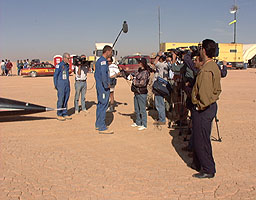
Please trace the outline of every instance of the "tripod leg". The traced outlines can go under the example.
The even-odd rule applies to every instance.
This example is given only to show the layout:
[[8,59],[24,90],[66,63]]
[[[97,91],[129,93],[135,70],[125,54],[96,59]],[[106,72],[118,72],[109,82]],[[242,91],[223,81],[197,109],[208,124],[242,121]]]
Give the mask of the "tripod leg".
[[218,140],[219,141],[221,142],[222,141],[220,136],[218,124],[219,119],[218,121],[217,116],[215,116],[216,128],[217,128]]

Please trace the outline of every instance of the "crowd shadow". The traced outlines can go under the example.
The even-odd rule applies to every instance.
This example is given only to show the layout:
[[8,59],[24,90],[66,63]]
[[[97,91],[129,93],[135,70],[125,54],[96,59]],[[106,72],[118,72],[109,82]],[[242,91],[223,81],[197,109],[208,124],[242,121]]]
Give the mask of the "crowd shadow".
[[118,112],[118,114],[123,116],[130,117],[131,121],[132,119],[135,124],[136,118],[136,114],[134,113],[124,113]]
[[189,143],[185,142],[184,141],[184,135],[180,136],[180,132],[179,128],[175,128],[173,131],[173,129],[169,131],[170,136],[172,136],[172,140],[171,143],[177,153],[183,161],[187,166],[190,166],[193,160],[190,156],[189,158],[189,152],[187,151],[182,150],[182,148],[186,146]]
[[158,111],[154,109],[150,109],[149,111],[148,109],[148,116],[149,116],[155,121],[159,120],[158,119]]
[[106,118],[105,123],[106,121],[106,126],[110,126],[114,119],[114,115],[113,112],[106,112]]
[[3,122],[10,122],[25,121],[29,121],[42,120],[46,120],[55,119],[57,118],[47,117],[43,117],[27,116],[10,116],[6,117],[0,117],[0,123]]
[[[96,105],[96,102],[92,101],[86,101],[85,103],[87,111],[88,110],[94,105]],[[67,112],[69,116],[74,114],[75,112],[75,107],[73,107],[69,109],[68,110]],[[79,106],[80,111],[81,110],[81,106]]]

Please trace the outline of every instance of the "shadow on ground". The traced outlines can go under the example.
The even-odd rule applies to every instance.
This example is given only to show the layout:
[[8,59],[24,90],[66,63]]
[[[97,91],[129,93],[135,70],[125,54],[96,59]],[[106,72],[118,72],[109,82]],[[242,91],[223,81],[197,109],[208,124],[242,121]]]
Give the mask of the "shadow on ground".
[[110,126],[114,119],[114,117],[113,112],[106,112],[106,118],[105,123],[106,121],[106,126]]
[[127,113],[122,113],[118,112],[119,115],[130,117],[130,119],[132,119],[135,124],[136,117],[135,113],[129,113],[125,114]]
[[187,146],[188,143],[186,142],[184,142],[184,135],[180,136],[179,133],[180,132],[178,128],[173,130],[170,130],[169,134],[170,134],[171,137],[172,135],[172,142],[171,140],[172,145],[175,149],[177,153],[180,157],[186,164],[188,166],[190,166],[192,162],[192,158],[190,157],[189,156],[189,152],[182,150],[183,147]]
[[[87,111],[88,110],[94,105],[95,105],[97,104],[93,101],[86,101],[85,103]],[[73,107],[69,109],[68,110],[68,114],[69,116],[74,114],[75,112],[75,108]],[[81,106],[79,106],[80,111],[81,110]]]
[[153,120],[156,121],[158,120],[158,111],[153,109],[150,109],[148,112],[148,116],[152,117]]
[[55,118],[47,117],[43,117],[27,116],[12,116],[8,117],[0,118],[0,123],[3,122],[8,122],[23,121],[29,121],[42,120],[57,119]]

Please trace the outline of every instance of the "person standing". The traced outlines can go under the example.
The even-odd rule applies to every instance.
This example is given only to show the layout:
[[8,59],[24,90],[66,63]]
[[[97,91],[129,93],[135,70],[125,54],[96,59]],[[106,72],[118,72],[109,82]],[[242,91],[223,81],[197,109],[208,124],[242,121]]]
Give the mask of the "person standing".
[[107,61],[108,58],[112,57],[112,47],[111,47],[107,45],[103,47],[103,53],[102,55],[97,61],[95,65],[95,71],[94,75],[96,83],[97,96],[98,104],[97,102],[96,116],[96,120],[95,124],[96,130],[99,130],[99,133],[104,134],[113,134],[114,132],[108,129],[105,123],[106,113],[108,106],[110,91],[110,84],[109,69]]
[[140,131],[145,130],[147,127],[147,114],[146,110],[147,100],[147,94],[148,92],[147,87],[149,80],[149,75],[150,77],[149,71],[149,67],[145,58],[141,58],[141,60],[139,60],[139,66],[140,64],[138,71],[135,73],[134,78],[131,74],[132,85],[131,89],[134,93],[134,107],[136,115],[136,122],[130,126],[134,127],[138,127],[139,132]]
[[[87,110],[86,109],[85,100],[85,96],[87,89],[87,75],[89,67],[84,63],[78,62],[78,66],[74,66],[75,78],[75,96],[74,101],[75,113],[78,114],[79,112],[79,99],[81,93],[81,104],[82,110],[86,115]],[[86,56],[85,55],[81,55],[81,59],[82,58],[86,60]]]
[[203,65],[196,78],[196,81],[193,87],[191,97],[193,105],[194,103],[192,118],[193,142],[194,157],[193,161],[196,169],[201,172],[193,175],[193,177],[200,178],[213,178],[216,172],[214,158],[213,160],[211,141],[211,128],[212,122],[217,112],[217,101],[221,92],[221,85],[220,81],[221,77],[221,73],[218,66],[214,61],[213,58],[216,54],[216,49],[217,45],[213,40],[207,39],[202,42],[202,46],[200,49],[200,56],[203,60]]
[[70,94],[70,90],[69,71],[69,66],[70,54],[68,53],[64,53],[63,56],[63,61],[56,65],[54,75],[54,84],[55,88],[57,91],[58,100],[57,103],[57,109],[64,109],[62,110],[57,110],[57,119],[61,121],[69,120],[72,119],[72,118],[68,116],[67,109],[67,105],[69,98]]
[[5,62],[6,61],[2,60],[1,65],[2,74],[0,75],[4,76],[5,74]]
[[[155,79],[154,81],[157,81],[158,76],[159,77],[167,81],[169,76],[168,69],[168,65],[166,61],[166,57],[160,52],[159,52],[154,62],[156,68]],[[158,121],[153,124],[158,125],[165,125],[166,123],[166,117],[165,106],[164,97],[161,95],[155,92],[155,105],[158,112]]]
[[147,86],[148,93],[147,98],[147,109],[149,110],[154,108],[155,107],[154,104],[154,97],[153,88],[153,84],[155,77],[155,71],[156,73],[155,64],[154,65],[155,57],[157,56],[153,56],[153,54],[150,59],[150,63],[148,63],[149,67],[150,76],[149,78],[149,82]]
[[[11,61],[9,59],[8,61],[5,68],[6,70],[6,76],[9,76],[9,72],[13,71],[12,70],[13,65]],[[12,73],[11,72],[11,74],[12,74]]]
[[113,58],[111,57],[106,60],[108,60],[109,68],[110,84],[110,103],[109,110],[107,111],[112,112],[114,112],[115,111],[114,106],[114,90],[117,83],[117,79],[116,78],[119,74],[120,76],[120,71],[117,65],[113,64]]

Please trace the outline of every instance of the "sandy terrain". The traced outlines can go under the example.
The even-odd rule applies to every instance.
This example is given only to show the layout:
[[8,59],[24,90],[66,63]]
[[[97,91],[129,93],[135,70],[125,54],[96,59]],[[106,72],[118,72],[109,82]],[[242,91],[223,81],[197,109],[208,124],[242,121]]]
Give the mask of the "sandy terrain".
[[[166,199],[170,200],[181,199],[256,199],[256,100],[256,69],[229,71],[228,77],[222,80],[223,91],[220,99],[218,116],[220,120],[219,125],[222,142],[212,142],[217,171],[215,179],[199,180],[191,176],[196,172],[186,165],[192,161],[187,152],[181,150],[186,144],[183,140],[183,136],[178,136],[178,130],[170,129],[166,126],[161,129],[154,127],[152,117],[148,115],[148,129],[140,132],[130,126],[133,122],[133,96],[128,85],[124,79],[119,79],[116,91],[116,99],[119,103],[115,113],[107,115],[108,125],[116,132],[112,135],[100,135],[94,130],[96,103],[96,97],[95,88],[91,89],[94,82],[93,75],[89,73],[87,99],[87,106],[90,112],[86,117],[81,113],[75,116],[73,107],[74,93],[74,76],[71,77],[71,96],[69,102],[69,112],[73,116],[72,120],[63,122],[57,121],[55,112],[48,112],[21,117],[5,119],[0,119],[0,200],[8,200],[22,199],[29,200],[68,200],[85,200],[89,199],[110,200],[146,200]],[[15,76],[9,77],[0,77],[0,85],[1,97],[30,102],[49,107],[56,107],[57,96],[53,86],[53,77],[26,78]],[[214,122],[212,132],[213,136],[217,137],[216,126]]]

